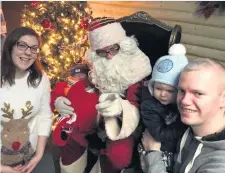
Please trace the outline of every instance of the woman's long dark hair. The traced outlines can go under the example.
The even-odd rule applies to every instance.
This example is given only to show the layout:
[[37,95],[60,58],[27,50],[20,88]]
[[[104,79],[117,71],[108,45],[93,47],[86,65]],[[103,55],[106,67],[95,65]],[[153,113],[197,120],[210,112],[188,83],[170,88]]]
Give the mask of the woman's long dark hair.
[[[15,83],[15,79],[16,67],[13,62],[11,54],[13,46],[15,45],[20,38],[21,37],[26,35],[35,36],[37,39],[39,43],[39,47],[41,44],[40,38],[39,36],[33,29],[25,27],[21,27],[14,29],[6,38],[6,39],[4,43],[1,60],[1,85],[3,86],[5,82],[8,82],[10,86],[14,85]],[[28,86],[37,87],[41,81],[42,77],[42,68],[40,62],[37,57],[37,60],[26,70],[30,71],[30,73],[27,80]]]

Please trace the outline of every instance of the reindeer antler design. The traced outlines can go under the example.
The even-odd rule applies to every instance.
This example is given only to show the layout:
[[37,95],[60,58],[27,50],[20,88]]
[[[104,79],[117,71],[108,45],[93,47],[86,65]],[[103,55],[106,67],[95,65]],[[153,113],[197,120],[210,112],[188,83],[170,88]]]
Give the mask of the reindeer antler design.
[[6,114],[2,114],[2,116],[6,118],[13,119],[14,109],[12,109],[10,108],[10,104],[5,102],[4,103],[4,108],[1,108],[1,110]]
[[[23,115],[22,118],[24,118],[26,117],[32,113],[31,110],[33,109],[33,106],[31,106],[31,102],[29,101],[27,101],[25,105],[26,108],[24,109],[22,108],[21,111]],[[25,110],[26,109],[26,110]]]

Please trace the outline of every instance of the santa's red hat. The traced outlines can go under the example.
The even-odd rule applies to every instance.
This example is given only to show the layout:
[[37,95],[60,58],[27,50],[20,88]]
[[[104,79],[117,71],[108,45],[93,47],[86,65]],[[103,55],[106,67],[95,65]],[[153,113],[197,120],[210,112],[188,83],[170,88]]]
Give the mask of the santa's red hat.
[[92,51],[94,51],[98,49],[101,49],[108,46],[119,43],[126,38],[126,33],[125,31],[119,22],[112,18],[105,17],[103,18],[96,18],[93,20],[89,26],[89,37]]

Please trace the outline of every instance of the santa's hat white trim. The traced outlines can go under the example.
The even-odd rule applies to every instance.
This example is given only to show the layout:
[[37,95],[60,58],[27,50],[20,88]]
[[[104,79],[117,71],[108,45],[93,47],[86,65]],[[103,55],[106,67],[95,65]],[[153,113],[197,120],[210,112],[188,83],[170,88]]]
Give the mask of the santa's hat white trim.
[[95,29],[89,32],[89,37],[92,51],[94,51],[98,49],[102,49],[103,48],[111,45],[121,43],[119,42],[126,38],[126,33],[124,29],[122,27],[120,23],[116,22],[114,22]]

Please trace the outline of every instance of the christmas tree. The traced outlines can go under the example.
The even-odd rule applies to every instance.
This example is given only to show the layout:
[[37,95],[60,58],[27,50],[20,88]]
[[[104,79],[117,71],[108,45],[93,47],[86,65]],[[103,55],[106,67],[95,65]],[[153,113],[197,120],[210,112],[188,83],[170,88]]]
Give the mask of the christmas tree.
[[87,31],[88,25],[91,21],[91,17],[92,11],[88,6],[87,2],[74,1],[34,1],[29,5],[25,5],[22,15],[21,25],[32,28],[41,36],[42,42],[42,46],[40,54],[40,59],[43,66],[53,85],[57,82],[65,80],[68,75],[68,73],[74,64],[80,63],[84,63],[82,58],[89,47],[88,39],[88,35]]

